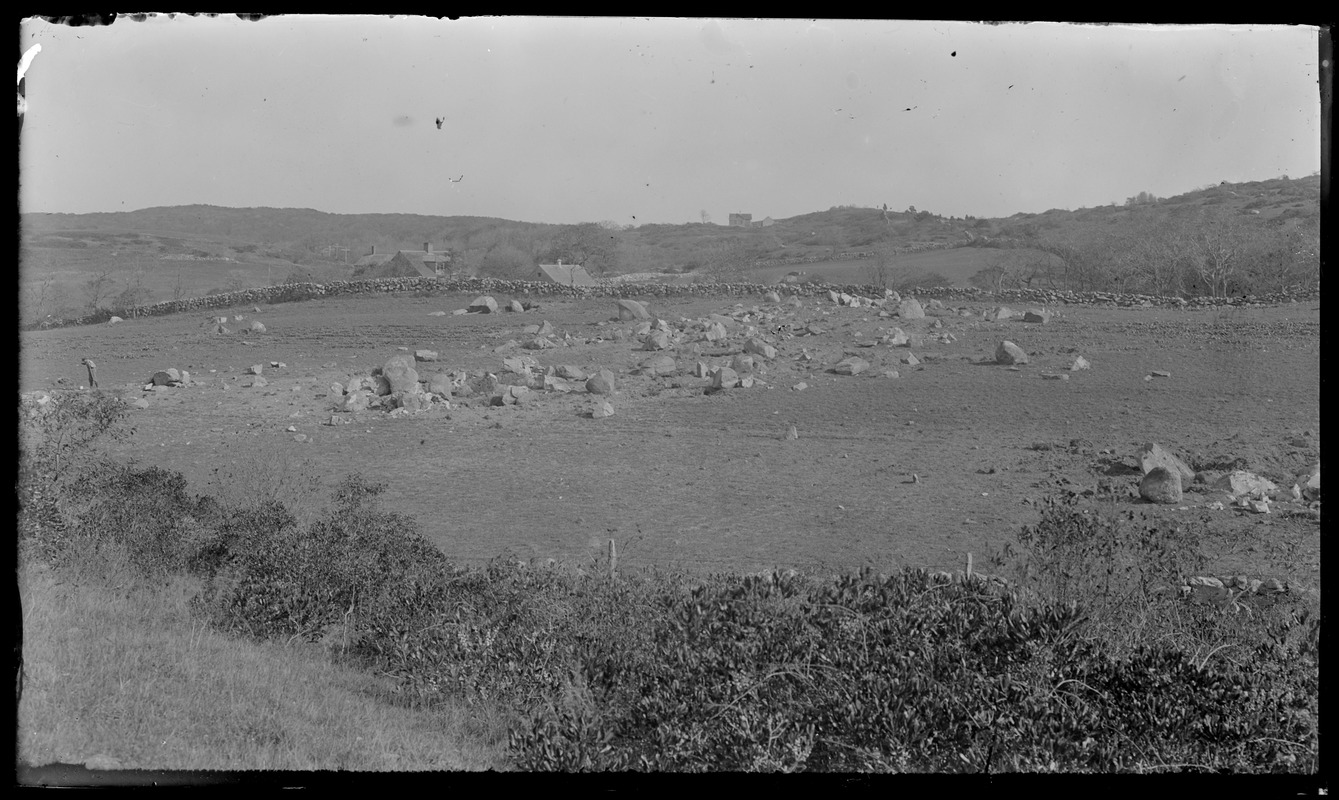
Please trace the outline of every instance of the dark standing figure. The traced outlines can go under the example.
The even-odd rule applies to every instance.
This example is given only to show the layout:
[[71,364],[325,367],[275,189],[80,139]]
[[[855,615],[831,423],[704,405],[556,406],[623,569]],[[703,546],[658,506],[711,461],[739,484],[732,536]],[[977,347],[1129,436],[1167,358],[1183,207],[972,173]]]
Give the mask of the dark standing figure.
[[87,358],[83,358],[80,362],[88,368],[89,386],[90,389],[98,387],[96,376],[96,364],[91,360]]

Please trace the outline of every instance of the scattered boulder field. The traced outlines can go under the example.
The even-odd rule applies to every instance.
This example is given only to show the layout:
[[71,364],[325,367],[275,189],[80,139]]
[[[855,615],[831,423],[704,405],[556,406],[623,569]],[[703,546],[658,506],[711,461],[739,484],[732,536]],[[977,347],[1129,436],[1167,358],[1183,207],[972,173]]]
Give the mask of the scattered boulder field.
[[[319,417],[329,426],[409,417],[447,420],[458,414],[492,414],[491,423],[563,413],[590,429],[616,427],[656,397],[732,398],[783,389],[788,396],[809,398],[819,388],[823,403],[839,402],[844,386],[883,386],[896,394],[950,366],[1005,380],[1036,380],[1040,395],[1080,391],[1113,368],[1111,353],[1077,329],[1062,301],[1006,305],[959,304],[948,293],[932,298],[835,290],[801,293],[786,288],[755,294],[752,302],[697,303],[686,316],[672,310],[686,305],[625,297],[586,298],[583,306],[605,309],[599,322],[571,323],[571,314],[548,314],[534,298],[484,294],[460,298],[462,307],[419,311],[424,337],[406,336],[392,353],[359,353],[320,385]],[[1198,472],[1164,445],[1150,442],[1126,458],[1138,463],[1129,495],[1151,509],[1190,507],[1242,517],[1319,512],[1319,463],[1287,481],[1275,470],[1262,475],[1240,468]],[[297,375],[310,375],[316,367],[275,346],[285,338],[287,320],[266,315],[266,322],[231,313],[210,315],[201,326],[206,337],[226,336],[254,355],[250,366],[180,369],[182,363],[153,369],[124,395],[138,410],[148,412],[180,390],[239,389],[237,397],[282,393],[294,415],[302,414]],[[1179,385],[1184,367],[1150,360],[1133,379],[1140,389]],[[780,418],[769,436],[803,452],[816,440],[802,420]],[[474,356],[430,333],[436,325],[471,325],[471,342],[485,341]],[[1218,577],[1224,591],[1269,591],[1268,575],[1240,582],[1232,575],[1234,589]],[[299,422],[284,422],[306,447],[322,435]],[[1198,597],[1220,587],[1188,581],[1189,594]],[[910,486],[935,485],[919,468]],[[117,323],[116,336],[138,323],[133,319]],[[297,363],[293,371],[279,357]]]

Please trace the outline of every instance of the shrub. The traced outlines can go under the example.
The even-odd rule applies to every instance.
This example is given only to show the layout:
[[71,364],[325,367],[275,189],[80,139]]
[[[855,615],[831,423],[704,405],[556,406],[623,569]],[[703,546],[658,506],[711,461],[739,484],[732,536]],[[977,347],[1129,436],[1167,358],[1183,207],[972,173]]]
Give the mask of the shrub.
[[90,471],[83,475],[76,487],[80,493],[93,499],[76,514],[76,524],[70,543],[84,555],[110,553],[124,555],[135,570],[143,576],[160,576],[185,572],[190,564],[211,545],[222,510],[211,498],[190,496],[183,475],[156,467],[141,470],[133,466],[107,464],[103,469]]
[[280,503],[270,503],[249,510],[221,527],[211,551],[196,563],[206,570],[207,586],[200,605],[219,626],[260,638],[283,637],[318,640],[328,625],[358,626],[363,617],[375,618],[402,607],[444,573],[445,556],[414,531],[411,519],[376,508],[375,497],[386,487],[367,483],[357,476],[350,476],[336,489],[334,509],[304,529]]

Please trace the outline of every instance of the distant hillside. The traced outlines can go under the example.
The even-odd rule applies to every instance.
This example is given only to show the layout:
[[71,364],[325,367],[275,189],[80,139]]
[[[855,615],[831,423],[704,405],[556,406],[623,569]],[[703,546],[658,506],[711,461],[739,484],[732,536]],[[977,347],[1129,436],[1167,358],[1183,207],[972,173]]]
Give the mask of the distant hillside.
[[447,217],[405,214],[330,214],[310,209],[232,208],[199,205],[92,214],[21,214],[21,303],[26,317],[133,299],[159,300],[293,280],[348,279],[355,261],[372,250],[421,249],[426,244],[451,253],[456,269],[511,278],[532,276],[536,263],[557,259],[600,266],[611,272],[696,273],[774,281],[794,271],[810,279],[895,285],[1065,283],[1074,289],[1115,288],[1163,293],[1227,291],[1196,278],[1201,268],[1186,260],[1172,278],[1158,271],[1193,227],[1212,217],[1235,231],[1243,260],[1236,276],[1279,283],[1300,276],[1318,281],[1319,176],[1204,187],[1172,198],[1137,197],[1107,206],[1014,215],[1004,219],[952,218],[913,208],[900,211],[844,206],[746,227],[697,223],[620,227],[609,223],[563,226],[481,217]]

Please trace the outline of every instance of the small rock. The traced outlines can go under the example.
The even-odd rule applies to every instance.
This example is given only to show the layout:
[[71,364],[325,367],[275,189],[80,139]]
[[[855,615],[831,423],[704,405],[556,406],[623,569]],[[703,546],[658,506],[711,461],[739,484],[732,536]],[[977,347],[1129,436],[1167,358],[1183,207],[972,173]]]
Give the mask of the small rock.
[[924,309],[918,300],[909,297],[900,301],[897,307],[897,313],[899,317],[910,320],[917,319],[921,319],[925,317]]
[[721,367],[712,372],[712,388],[720,390],[733,388],[739,383],[739,377],[736,371],[729,367]]
[[1090,363],[1083,356],[1077,356],[1069,368],[1072,371],[1086,370],[1090,368]]
[[900,377],[898,370],[894,369],[887,369],[882,372],[884,378],[896,379]]
[[139,398],[131,402],[130,406],[140,409],[146,409],[150,406],[147,400],[143,398]]
[[249,331],[256,333],[266,333],[266,327],[258,320],[252,322],[249,327]]
[[669,334],[662,330],[654,330],[648,334],[642,349],[645,351],[656,351],[668,349],[670,345]]
[[1036,309],[1026,311],[1023,317],[1023,321],[1029,323],[1048,323],[1051,316],[1050,313],[1044,310]]
[[466,310],[470,313],[496,313],[498,309],[497,301],[492,296],[479,296],[469,304]]
[[1156,377],[1171,378],[1171,372],[1156,370],[1154,370],[1150,373],[1152,377]]
[[764,301],[773,304],[779,304],[781,301],[779,294],[774,291],[769,291],[764,296]]
[[516,313],[523,313],[525,309],[519,300],[513,299],[508,302],[507,310]]
[[1041,378],[1049,380],[1053,380],[1068,381],[1070,376],[1065,373],[1041,373]]
[[1143,447],[1138,456],[1142,472],[1146,475],[1159,466],[1178,473],[1181,486],[1186,486],[1195,480],[1195,472],[1179,458],[1163,449],[1156,442],[1150,442]]
[[446,316],[448,312],[439,310],[439,311],[430,312],[428,316]]
[[415,361],[420,362],[434,362],[438,360],[439,355],[437,351],[427,350],[416,350],[414,354]]
[[996,349],[995,358],[996,363],[1007,365],[1019,365],[1028,363],[1028,356],[1021,348],[1012,342],[1007,340],[1000,342]]
[[554,374],[561,378],[572,380],[582,381],[586,380],[587,376],[581,368],[571,365],[559,365],[554,368]]
[[602,369],[586,381],[586,387],[587,391],[593,394],[604,395],[609,395],[614,393],[615,389],[615,378],[612,372],[607,369]]
[[615,413],[613,406],[606,400],[600,400],[592,409],[591,414],[593,418],[605,418],[611,416]]
[[642,373],[653,377],[657,376],[673,374],[677,369],[677,365],[673,356],[662,354],[644,360],[639,366]]
[[796,426],[791,425],[788,430],[785,436],[785,440],[798,440],[798,434]]
[[1218,479],[1214,485],[1215,489],[1227,492],[1234,497],[1248,495],[1259,497],[1272,496],[1277,490],[1277,486],[1271,482],[1252,473],[1241,470],[1235,470]]
[[915,355],[911,353],[907,353],[901,357],[900,362],[909,366],[915,366],[921,363],[919,359],[917,359]]
[[790,388],[794,391],[802,391],[808,388],[807,383],[803,382],[798,382]]
[[256,374],[249,382],[244,385],[248,388],[264,388],[267,384],[267,380]]
[[850,356],[840,362],[835,366],[833,371],[842,375],[856,375],[868,369],[870,365],[868,361],[855,356]]
[[125,321],[121,317],[113,315],[107,322],[108,325],[112,325]]
[[307,441],[308,437],[306,434],[298,434],[294,435],[293,439],[297,442],[303,442]]
[[248,367],[244,370],[244,374],[261,375],[263,371],[263,365],[257,364]]
[[1172,504],[1181,502],[1182,496],[1182,487],[1180,474],[1175,471],[1162,467],[1157,467],[1145,474],[1139,485],[1140,496],[1150,502],[1162,504]]
[[759,339],[755,338],[747,340],[743,350],[747,353],[759,355],[768,359],[774,359],[777,354],[775,347],[766,343]]
[[621,299],[617,301],[618,319],[624,321],[650,319],[650,315],[645,305],[637,301],[625,299]]

